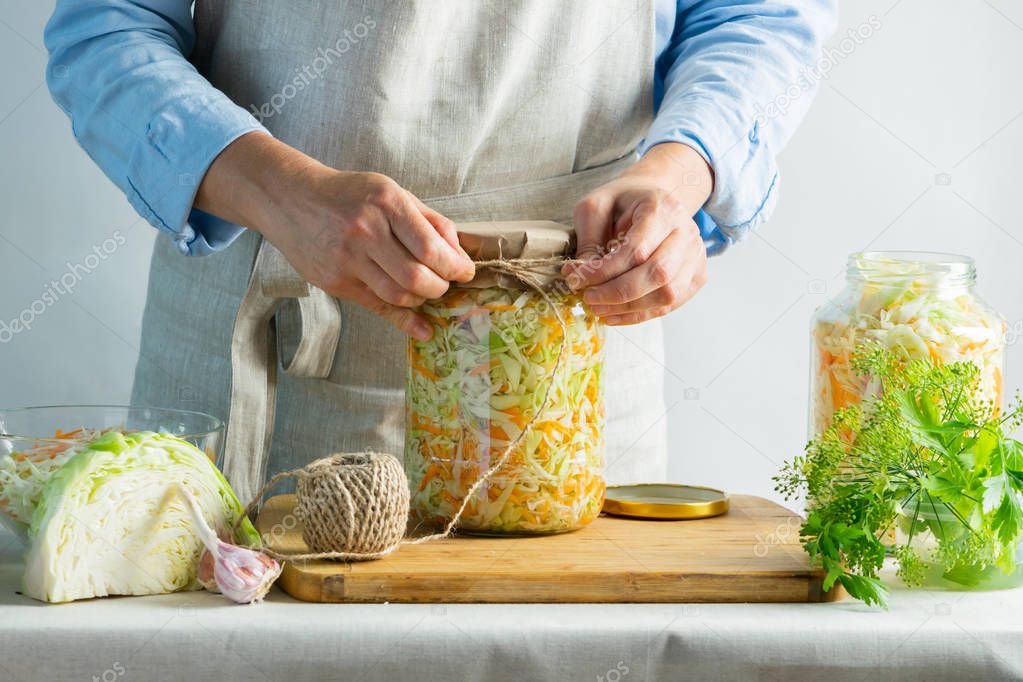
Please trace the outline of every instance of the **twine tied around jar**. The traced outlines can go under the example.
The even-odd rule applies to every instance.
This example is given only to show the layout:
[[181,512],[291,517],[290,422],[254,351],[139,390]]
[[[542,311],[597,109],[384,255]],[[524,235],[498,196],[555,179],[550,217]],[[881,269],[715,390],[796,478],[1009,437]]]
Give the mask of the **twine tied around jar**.
[[409,508],[409,488],[403,468],[395,456],[371,452],[335,454],[315,461],[301,468],[277,473],[262,486],[246,510],[247,516],[255,518],[266,492],[279,481],[290,477],[297,480],[295,515],[303,522],[303,539],[312,551],[307,553],[288,554],[264,547],[263,552],[279,560],[328,560],[359,561],[383,558],[403,545],[415,545],[449,537],[455,530],[469,503],[483,485],[504,466],[517,446],[546,412],[554,381],[568,346],[568,326],[548,292],[551,282],[560,279],[560,268],[566,264],[577,264],[583,261],[558,257],[475,261],[475,266],[512,277],[539,294],[553,312],[562,332],[561,342],[539,407],[505,448],[495,463],[482,474],[468,490],[456,512],[440,532],[414,538],[404,538]]

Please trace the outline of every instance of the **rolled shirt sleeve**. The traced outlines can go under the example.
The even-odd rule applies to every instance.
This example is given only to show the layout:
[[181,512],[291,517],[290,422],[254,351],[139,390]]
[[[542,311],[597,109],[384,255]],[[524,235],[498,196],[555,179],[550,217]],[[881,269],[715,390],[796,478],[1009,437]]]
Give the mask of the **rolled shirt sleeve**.
[[[675,26],[669,44],[658,60],[658,94],[660,101],[653,124],[639,149],[640,155],[661,142],[681,142],[693,148],[705,158],[715,173],[714,190],[697,219],[711,252],[719,252],[769,218],[778,196],[779,180],[776,157],[803,117],[817,89],[817,79],[806,77],[821,56],[824,41],[835,28],[838,0],[678,0]],[[770,103],[784,97],[788,105],[782,113]],[[791,97],[795,85],[801,90],[796,98]]]
[[44,33],[49,56],[47,83],[54,99],[70,118],[76,140],[114,183],[123,190],[136,211],[157,228],[169,234],[182,254],[203,255],[226,247],[243,229],[192,207],[198,187],[211,163],[226,146],[245,133],[266,130],[256,119],[205,80],[185,58],[193,48],[195,37],[189,0],[105,0],[101,1],[59,0]]
[[[46,79],[55,101],[70,117],[75,138],[146,220],[172,237],[181,253],[199,256],[226,247],[243,229],[192,207],[197,190],[210,164],[227,145],[250,131],[268,132],[256,119],[205,80],[187,60],[195,40],[189,0],[59,0],[44,35],[50,55]],[[715,171],[715,188],[697,221],[713,253],[738,240],[769,216],[777,195],[778,177],[775,156],[801,119],[817,87],[814,81],[781,115],[761,116],[760,109],[788,91],[820,54],[822,42],[835,26],[836,0],[657,0],[658,32],[671,33],[668,45],[658,58],[658,113],[639,150],[641,154],[660,142],[684,142],[701,153]]]

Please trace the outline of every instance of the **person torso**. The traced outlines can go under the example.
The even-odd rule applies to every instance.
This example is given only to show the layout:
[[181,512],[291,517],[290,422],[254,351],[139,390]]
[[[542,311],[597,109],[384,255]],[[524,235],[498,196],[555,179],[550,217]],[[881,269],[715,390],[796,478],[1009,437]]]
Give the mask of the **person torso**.
[[[198,40],[192,59],[200,71],[238,104],[253,111],[276,137],[332,167],[385,173],[454,219],[546,219],[570,222],[573,205],[584,192],[609,179],[612,166],[629,159],[652,118],[654,7],[648,0],[560,1],[403,0],[396,2],[297,0],[293,2],[198,0],[195,12]],[[270,471],[292,468],[332,451],[370,448],[401,454],[405,339],[380,318],[344,302],[336,362],[327,381],[281,378]],[[198,406],[222,413],[229,376],[230,325],[250,272],[259,237],[248,232],[225,253],[195,261],[158,246],[155,252],[135,397],[181,394],[180,382],[203,376],[203,387],[183,390],[203,395]],[[660,325],[653,324],[608,335],[609,460],[620,466],[623,480],[656,479],[664,466],[662,378]],[[185,334],[182,352],[156,361],[155,354],[176,346],[172,336]],[[288,329],[286,310],[278,328]],[[198,349],[190,333],[203,337]]]

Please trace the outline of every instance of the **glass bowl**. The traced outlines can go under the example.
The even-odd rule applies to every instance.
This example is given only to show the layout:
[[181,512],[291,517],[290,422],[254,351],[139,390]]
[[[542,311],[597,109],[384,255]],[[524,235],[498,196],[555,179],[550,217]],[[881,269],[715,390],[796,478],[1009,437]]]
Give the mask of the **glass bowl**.
[[[221,420],[204,413],[171,409],[106,405],[64,405],[7,409],[0,409],[0,459],[16,453],[58,453],[70,447],[90,440],[100,432],[109,430],[132,431],[151,431],[176,436],[191,443],[204,452],[218,468],[222,465],[225,425]],[[0,522],[24,537],[25,525],[14,520],[0,510]]]

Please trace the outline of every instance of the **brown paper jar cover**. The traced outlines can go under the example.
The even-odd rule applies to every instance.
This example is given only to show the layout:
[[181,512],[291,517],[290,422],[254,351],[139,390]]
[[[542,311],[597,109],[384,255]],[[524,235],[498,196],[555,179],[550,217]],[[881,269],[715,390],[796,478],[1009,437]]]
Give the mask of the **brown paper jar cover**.
[[[571,257],[575,249],[575,233],[571,226],[551,221],[495,221],[491,222],[470,222],[457,224],[458,239],[461,246],[474,261],[555,259],[552,263],[532,273],[546,286],[560,278],[561,261]],[[478,288],[499,287],[513,289],[525,289],[525,285],[513,276],[484,266],[478,266],[474,279],[467,283],[455,285],[462,287]]]

